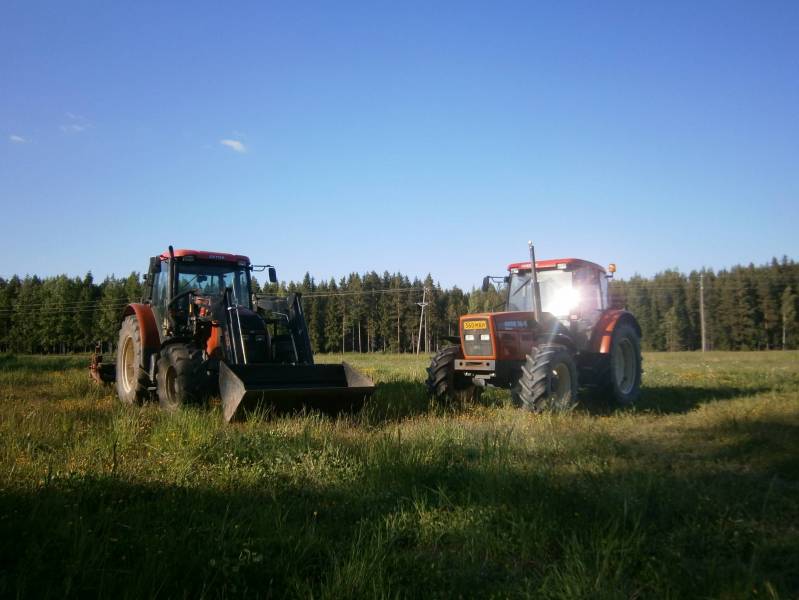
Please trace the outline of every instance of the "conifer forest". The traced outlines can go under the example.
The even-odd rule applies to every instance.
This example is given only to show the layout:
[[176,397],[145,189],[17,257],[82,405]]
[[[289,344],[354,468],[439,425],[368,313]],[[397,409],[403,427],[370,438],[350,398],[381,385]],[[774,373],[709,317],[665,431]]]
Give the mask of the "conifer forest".
[[[703,278],[707,348],[714,350],[763,350],[799,347],[799,264],[785,256],[764,265],[737,266],[719,271],[708,269],[687,274],[671,269],[650,277],[637,276],[610,281],[610,305],[630,309],[642,326],[644,351],[691,351],[701,348],[700,282]],[[261,286],[254,280],[256,292],[277,295],[300,292],[314,351],[366,353],[432,351],[447,343],[446,337],[456,335],[460,314],[502,310],[505,292],[501,284],[484,291],[478,289],[442,288],[431,274],[422,279],[398,273],[372,271],[364,274],[352,273],[337,280],[317,281],[308,273],[301,281]],[[136,271],[126,277],[109,277],[97,282],[90,272],[81,278],[64,275],[45,277],[31,275],[0,278],[0,352],[59,354],[91,351],[98,342],[110,351],[115,344],[121,310],[128,302],[141,300],[144,280]],[[420,322],[420,302],[427,300],[424,322]]]

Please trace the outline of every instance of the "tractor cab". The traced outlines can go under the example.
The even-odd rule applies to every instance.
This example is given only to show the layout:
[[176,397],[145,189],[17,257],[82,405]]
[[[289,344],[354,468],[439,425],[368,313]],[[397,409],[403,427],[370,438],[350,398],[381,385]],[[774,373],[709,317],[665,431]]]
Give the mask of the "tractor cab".
[[179,249],[151,258],[146,283],[145,299],[152,307],[160,335],[187,333],[180,330],[188,326],[187,315],[191,313],[221,321],[225,318],[218,313],[225,300],[229,305],[252,309],[252,297],[250,272],[253,268],[247,256]]
[[[536,270],[541,299],[541,311],[552,315],[565,324],[576,322],[589,330],[599,319],[604,310],[608,309],[608,276],[604,268],[595,263],[579,259],[568,258],[542,261],[536,261]],[[531,312],[535,309],[533,287],[530,283],[531,277],[530,262],[509,264],[506,311]]]

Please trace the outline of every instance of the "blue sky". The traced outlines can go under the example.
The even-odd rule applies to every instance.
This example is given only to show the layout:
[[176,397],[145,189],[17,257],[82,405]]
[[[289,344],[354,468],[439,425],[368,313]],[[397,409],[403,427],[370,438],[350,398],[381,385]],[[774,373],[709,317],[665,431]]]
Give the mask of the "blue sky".
[[576,256],[619,265],[619,276],[767,261],[774,255],[799,255],[799,2],[538,3],[398,2],[253,3],[37,2],[27,0],[0,5],[0,274],[122,274],[146,268],[147,258],[169,245],[246,253],[256,261],[276,264],[282,279],[299,279],[307,269],[318,279],[374,269],[433,275],[445,285],[473,286],[487,273],[501,273],[508,262],[525,259],[527,239],[536,241],[538,257]]

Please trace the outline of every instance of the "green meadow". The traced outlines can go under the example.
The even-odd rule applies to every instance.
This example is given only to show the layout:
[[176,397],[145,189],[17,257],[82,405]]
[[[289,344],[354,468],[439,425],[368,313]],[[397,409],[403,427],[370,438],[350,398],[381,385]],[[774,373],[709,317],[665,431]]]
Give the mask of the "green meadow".
[[[234,426],[223,423],[218,407],[163,413],[155,406],[120,406],[111,389],[92,384],[83,357],[0,356],[0,597],[93,597],[510,598],[799,598],[799,352],[646,354],[643,396],[635,409],[620,411],[588,399],[569,415],[533,415],[512,407],[508,392],[491,390],[475,405],[441,407],[430,401],[423,386],[427,357],[373,354],[343,357],[376,380],[379,389],[360,413],[334,417],[309,414],[259,417]],[[330,354],[319,361],[339,361],[342,357]]]

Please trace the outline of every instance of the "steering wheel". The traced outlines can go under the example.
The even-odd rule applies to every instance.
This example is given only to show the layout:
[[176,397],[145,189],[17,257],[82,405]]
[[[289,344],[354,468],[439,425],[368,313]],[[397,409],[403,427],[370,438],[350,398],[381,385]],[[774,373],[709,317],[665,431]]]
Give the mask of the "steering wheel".
[[197,288],[190,288],[180,293],[173,297],[171,301],[167,305],[167,309],[171,308],[173,304],[174,304],[179,300],[191,294],[199,294],[202,292]]

